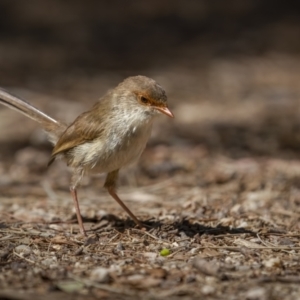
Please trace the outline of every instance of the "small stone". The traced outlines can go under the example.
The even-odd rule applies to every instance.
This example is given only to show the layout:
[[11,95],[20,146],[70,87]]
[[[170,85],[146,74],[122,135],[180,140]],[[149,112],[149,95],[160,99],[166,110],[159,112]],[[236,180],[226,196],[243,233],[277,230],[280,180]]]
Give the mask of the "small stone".
[[217,263],[212,261],[207,261],[204,259],[197,257],[196,258],[192,260],[194,261],[192,263],[194,268],[195,268],[202,273],[206,275],[213,276],[218,276],[219,274],[219,267]]
[[215,287],[214,287],[210,285],[204,285],[201,290],[204,295],[210,295],[214,293],[215,291]]
[[118,251],[123,251],[124,249],[124,247],[122,243],[120,242],[119,242],[116,247],[115,249]]
[[57,267],[57,262],[56,258],[47,258],[43,260],[42,259],[41,264],[48,267],[52,269],[53,268]]
[[143,256],[149,259],[155,259],[157,257],[157,253],[155,252],[145,252],[144,251]]
[[247,228],[249,226],[248,222],[244,221],[240,223],[237,227],[238,228]]
[[197,247],[193,248],[190,250],[191,255],[192,254],[197,254],[199,252],[199,248]]
[[90,275],[90,279],[97,282],[102,283],[108,283],[110,280],[109,269],[101,267],[98,267],[91,271]]
[[278,267],[281,265],[281,260],[277,257],[273,257],[275,258],[271,258],[263,262],[263,263],[267,268]]
[[18,254],[24,257],[30,255],[32,251],[30,247],[26,245],[20,245],[16,247],[15,247],[14,251]]

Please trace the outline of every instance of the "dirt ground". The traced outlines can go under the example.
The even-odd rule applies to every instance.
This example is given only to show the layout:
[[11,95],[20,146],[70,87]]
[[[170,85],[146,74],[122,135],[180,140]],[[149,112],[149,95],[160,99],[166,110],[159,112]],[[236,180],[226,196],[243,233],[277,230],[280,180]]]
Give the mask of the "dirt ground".
[[[135,67],[130,70],[105,68],[98,71],[74,71],[59,62],[68,61],[55,47],[44,56],[54,52],[48,74],[46,65],[31,66],[20,63],[21,57],[9,54],[13,44],[8,37],[0,48],[0,53],[7,59],[1,63],[0,78],[7,89],[24,98],[54,117],[69,121],[93,104],[107,89],[112,88],[127,75],[143,74],[155,78],[166,89],[170,106],[175,116],[174,121],[162,115],[154,125],[152,137],[138,164],[121,171],[119,183],[119,196],[144,223],[148,229],[138,229],[118,205],[103,189],[104,175],[85,177],[79,189],[81,210],[88,233],[87,239],[80,235],[69,190],[70,172],[62,161],[46,167],[51,149],[42,130],[33,122],[11,110],[0,106],[0,299],[7,299],[206,299],[247,299],[251,300],[284,299],[300,299],[300,85],[300,59],[297,53],[278,51],[227,56],[204,55],[193,61],[194,54],[203,48],[194,40],[193,47],[179,48],[185,59],[163,65],[155,64],[144,69]],[[287,25],[273,30],[268,27],[267,33],[280,31],[287,41],[293,40],[292,27]],[[225,45],[212,42],[204,52],[217,53]],[[30,61],[40,49],[35,52],[26,51],[22,61]],[[109,49],[102,52],[108,55]]]

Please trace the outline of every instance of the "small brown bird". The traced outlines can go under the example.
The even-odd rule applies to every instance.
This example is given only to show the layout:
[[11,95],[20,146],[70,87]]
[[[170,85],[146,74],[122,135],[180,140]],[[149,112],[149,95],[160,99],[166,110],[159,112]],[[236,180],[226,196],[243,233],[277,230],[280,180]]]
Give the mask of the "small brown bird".
[[52,118],[25,101],[5,91],[0,88],[0,103],[18,111],[30,118],[40,123],[48,134],[50,142],[55,145],[48,165],[52,164],[56,158],[62,157],[73,170],[70,188],[75,207],[81,234],[86,235],[80,212],[76,189],[81,179],[85,173],[108,173],[104,186],[110,194],[128,214],[138,226],[142,227],[141,223],[117,195],[115,190],[119,169],[136,161],[144,149],[151,132],[152,124],[155,116],[161,113],[173,118],[172,112],[167,107],[167,97],[163,88],[152,79],[144,76],[134,76],[126,79],[100,99],[90,110],[79,115],[72,124],[68,126]]

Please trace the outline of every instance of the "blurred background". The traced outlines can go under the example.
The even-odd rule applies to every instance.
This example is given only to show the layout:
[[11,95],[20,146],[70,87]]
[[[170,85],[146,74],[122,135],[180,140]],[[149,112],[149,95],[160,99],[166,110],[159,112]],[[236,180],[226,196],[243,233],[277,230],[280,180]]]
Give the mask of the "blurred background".
[[[176,117],[173,121],[162,117],[156,124],[150,145],[200,146],[209,153],[221,153],[234,158],[252,155],[291,157],[299,157],[300,149],[300,84],[300,4],[295,1],[257,0],[240,0],[217,1],[201,0],[179,1],[173,0],[155,1],[82,1],[34,0],[24,1],[2,0],[0,4],[0,85],[25,98],[51,115],[64,120],[71,120],[80,112],[90,107],[107,89],[112,88],[127,76],[141,74],[155,78],[167,91],[170,106],[174,111]],[[13,152],[27,145],[43,145],[43,138],[33,122],[0,106],[0,134],[1,156],[11,156]]]

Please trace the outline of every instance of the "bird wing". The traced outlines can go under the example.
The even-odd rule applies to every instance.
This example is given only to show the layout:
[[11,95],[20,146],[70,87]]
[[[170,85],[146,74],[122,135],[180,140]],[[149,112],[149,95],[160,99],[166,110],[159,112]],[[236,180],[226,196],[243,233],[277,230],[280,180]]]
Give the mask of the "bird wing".
[[49,166],[53,162],[58,154],[61,154],[66,152],[77,146],[89,141],[91,141],[100,136],[103,131],[103,126],[101,126],[101,119],[95,119],[91,111],[89,111],[84,113],[77,117],[73,123],[66,129],[59,139],[54,148],[52,152],[51,158],[48,164]]

